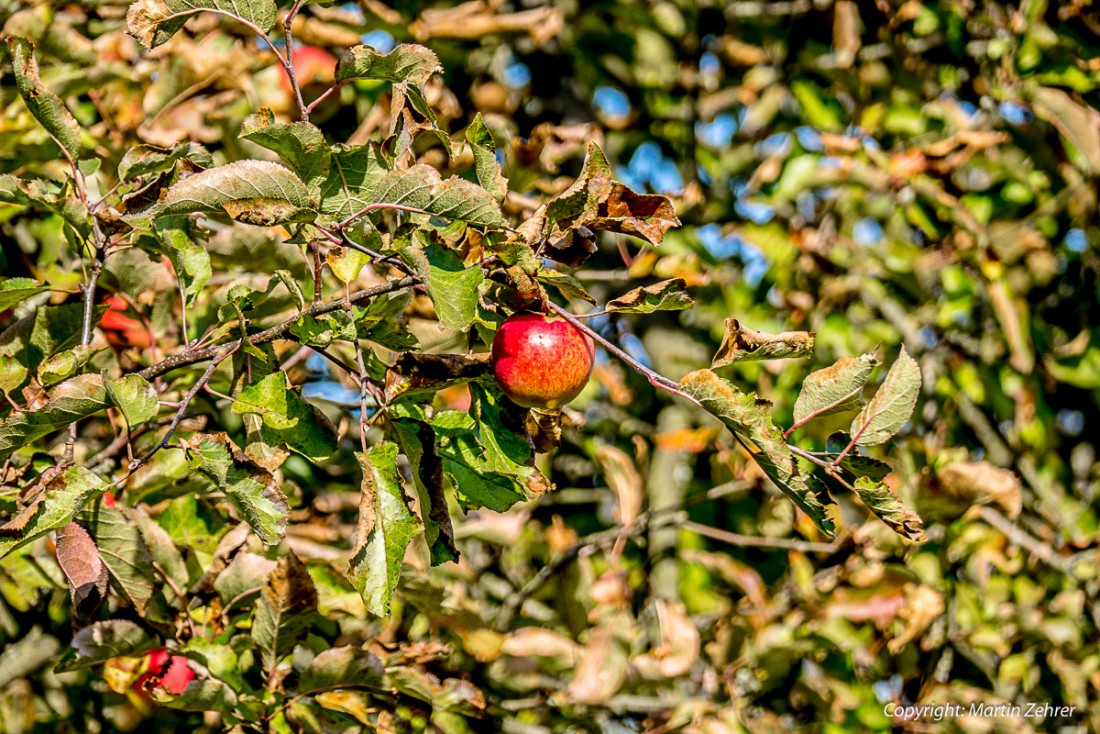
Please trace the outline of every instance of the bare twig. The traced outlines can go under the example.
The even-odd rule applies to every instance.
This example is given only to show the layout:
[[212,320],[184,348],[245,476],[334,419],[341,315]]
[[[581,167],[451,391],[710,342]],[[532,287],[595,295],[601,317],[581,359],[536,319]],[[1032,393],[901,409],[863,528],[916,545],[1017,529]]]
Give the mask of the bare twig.
[[740,547],[753,547],[794,550],[802,552],[832,553],[836,551],[837,547],[835,543],[824,543],[785,538],[778,538],[759,536],[750,536],[734,533],[705,525],[689,520],[685,520],[678,525],[684,529],[724,543]]
[[[293,325],[303,316],[317,316],[343,308],[345,302],[358,303],[386,293],[415,285],[419,280],[410,276],[354,292],[349,296],[313,306],[272,327],[249,336],[246,341],[250,344],[258,345],[270,342],[285,336]],[[150,380],[181,367],[215,358],[225,348],[235,349],[241,347],[241,340],[237,339],[222,345],[188,350],[159,362],[136,373],[146,379]]]
[[647,378],[653,386],[684,398],[693,403],[702,407],[696,399],[680,390],[678,384],[672,380],[643,365],[620,348],[605,338],[563,307],[559,306],[548,299],[545,304],[548,308],[599,343],[606,349],[625,362],[635,370]]
[[156,453],[167,445],[183,417],[189,404],[203,387],[209,382],[219,364],[234,353],[239,347],[239,341],[228,349],[224,348],[217,354],[202,375],[191,388],[180,402],[178,411],[169,425],[168,430],[162,440],[137,462],[133,462],[130,467],[131,473],[135,470],[149,461]]
[[293,39],[292,26],[293,22],[304,0],[295,0],[285,17],[283,23],[283,28],[286,51],[286,62],[284,66],[291,85],[302,121],[308,122],[312,107],[307,107],[304,102],[299,83],[296,76],[293,59]]

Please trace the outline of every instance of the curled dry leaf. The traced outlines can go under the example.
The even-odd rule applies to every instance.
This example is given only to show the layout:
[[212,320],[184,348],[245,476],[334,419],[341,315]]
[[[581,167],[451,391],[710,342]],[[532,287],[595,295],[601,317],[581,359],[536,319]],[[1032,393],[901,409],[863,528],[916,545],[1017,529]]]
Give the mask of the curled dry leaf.
[[540,657],[558,658],[570,666],[574,664],[581,651],[581,647],[567,637],[555,631],[533,627],[525,627],[508,634],[505,638],[501,649],[504,654],[519,658]]
[[695,623],[689,616],[683,603],[658,598],[655,602],[656,609],[661,630],[661,643],[652,653],[659,661],[659,672],[666,677],[674,677],[687,673],[699,657],[701,644],[700,633]]
[[1020,513],[1022,506],[1022,488],[1019,478],[1010,470],[997,467],[985,461],[976,462],[954,462],[938,470],[937,475],[940,485],[947,493],[955,498],[966,501],[981,501],[988,500],[999,504],[1010,517],[1015,517]]
[[625,645],[617,636],[612,625],[606,622],[591,631],[567,691],[570,699],[576,703],[592,705],[600,705],[606,703],[619,690],[626,678],[629,662]]
[[641,476],[632,459],[623,450],[611,445],[599,446],[596,452],[596,458],[606,479],[616,498],[616,511],[617,519],[625,531],[631,529],[641,512],[644,498],[644,489]]
[[57,531],[57,559],[69,583],[69,588],[74,607],[87,613],[97,606],[106,592],[108,580],[108,571],[100,556],[98,548],[86,530],[76,522],[70,522]]
[[712,368],[718,368],[734,362],[810,357],[813,351],[815,335],[811,332],[800,331],[786,332],[772,335],[756,331],[741,325],[736,318],[728,318],[725,322],[725,334],[719,348],[712,361]]
[[686,282],[681,278],[674,278],[647,286],[636,288],[623,295],[608,302],[603,309],[608,312],[631,313],[641,314],[667,310],[681,310],[693,307],[694,301],[686,292]]
[[945,604],[943,596],[940,592],[928,586],[921,585],[910,588],[897,614],[897,619],[905,624],[902,634],[888,642],[888,648],[891,653],[896,654],[927,630],[931,623],[945,611]]

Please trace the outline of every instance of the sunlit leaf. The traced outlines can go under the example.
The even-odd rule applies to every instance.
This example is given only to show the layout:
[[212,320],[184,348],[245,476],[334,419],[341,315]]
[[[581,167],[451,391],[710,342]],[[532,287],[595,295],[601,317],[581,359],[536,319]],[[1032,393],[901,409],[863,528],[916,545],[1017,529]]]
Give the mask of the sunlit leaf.
[[409,508],[402,488],[396,463],[397,445],[389,442],[375,445],[367,454],[356,454],[363,471],[358,522],[349,573],[349,578],[362,596],[369,612],[378,616],[387,615],[408,544],[421,529],[420,524]]
[[920,368],[902,346],[900,355],[889,371],[882,385],[852,422],[850,433],[855,439],[856,444],[863,446],[883,443],[895,434],[908,420],[914,408],[921,386]]

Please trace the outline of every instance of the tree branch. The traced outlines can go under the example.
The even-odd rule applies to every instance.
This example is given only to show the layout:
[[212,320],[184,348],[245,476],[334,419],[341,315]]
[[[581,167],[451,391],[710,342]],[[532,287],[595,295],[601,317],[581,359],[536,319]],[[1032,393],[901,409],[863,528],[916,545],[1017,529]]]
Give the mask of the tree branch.
[[[302,316],[315,316],[331,312],[343,308],[345,303],[358,303],[386,293],[415,285],[420,280],[412,277],[406,277],[352,293],[349,296],[325,303],[317,304],[286,320],[277,325],[249,336],[246,341],[254,346],[270,342],[283,337]],[[166,359],[135,373],[149,381],[178,368],[215,358],[221,349],[230,348],[235,349],[241,347],[241,339],[221,345],[189,350]]]

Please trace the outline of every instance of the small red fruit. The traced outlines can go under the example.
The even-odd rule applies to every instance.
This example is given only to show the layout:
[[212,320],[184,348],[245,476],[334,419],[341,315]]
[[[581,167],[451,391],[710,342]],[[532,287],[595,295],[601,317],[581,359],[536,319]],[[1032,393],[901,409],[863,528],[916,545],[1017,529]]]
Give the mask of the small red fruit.
[[146,652],[146,658],[148,665],[148,670],[135,682],[134,687],[141,695],[146,695],[149,689],[154,686],[158,686],[162,688],[168,693],[174,696],[182,694],[190,681],[195,679],[195,674],[183,656],[171,656],[165,648],[157,648]]
[[[326,50],[312,46],[299,46],[294,49],[292,56],[296,79],[301,89],[311,85],[330,85],[334,82],[335,69],[338,59]],[[280,66],[280,85],[286,94],[292,94],[292,88],[289,77]]]
[[99,326],[111,347],[120,352],[130,347],[141,349],[149,348],[152,342],[149,332],[143,322],[127,314],[129,307],[128,301],[120,295],[113,295],[104,302],[108,308],[101,320]]
[[518,313],[507,319],[497,331],[493,341],[491,359],[495,379],[507,397],[523,408],[555,409],[573,400],[588,382],[594,362],[594,342],[564,318],[532,313]]

